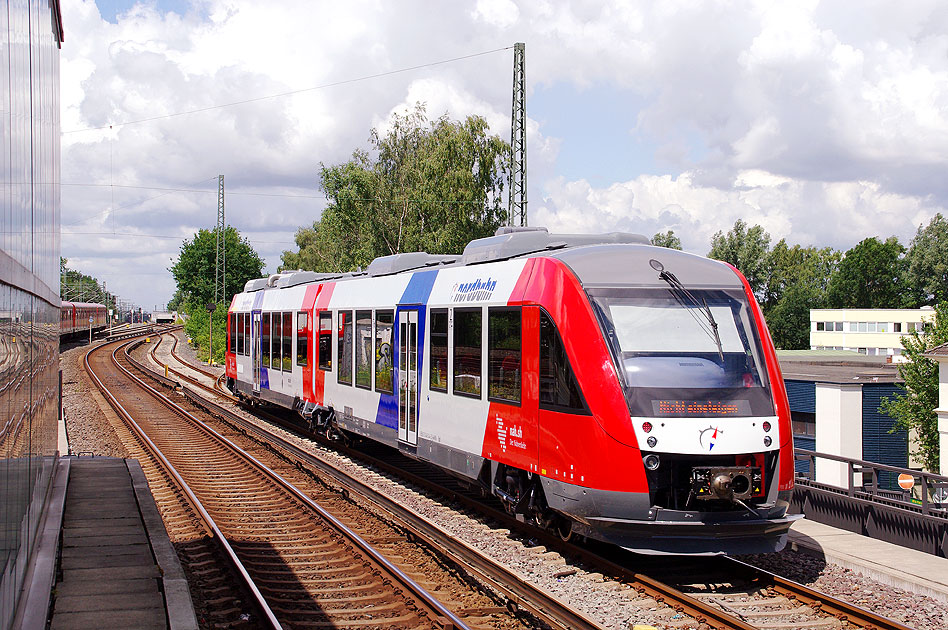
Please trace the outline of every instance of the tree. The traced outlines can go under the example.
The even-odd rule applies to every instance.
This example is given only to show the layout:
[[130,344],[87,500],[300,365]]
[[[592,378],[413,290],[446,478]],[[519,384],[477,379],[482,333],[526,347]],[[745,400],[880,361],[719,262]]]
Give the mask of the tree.
[[[178,260],[170,269],[177,284],[176,294],[169,304],[169,308],[180,308],[189,303],[203,307],[214,301],[215,294],[217,229],[212,230],[201,229],[192,240],[186,241],[181,246]],[[221,302],[228,305],[234,294],[242,290],[246,281],[261,277],[265,264],[246,239],[242,239],[235,228],[226,226],[224,236],[226,267],[226,273],[223,296],[218,296]]]
[[948,300],[948,221],[939,213],[934,216],[926,227],[919,226],[917,233],[911,243],[906,257],[907,265],[907,284],[914,290],[921,301],[927,304],[935,304]]
[[904,429],[917,435],[918,449],[912,452],[923,464],[928,471],[939,471],[939,439],[936,409],[939,404],[938,361],[922,356],[929,350],[948,341],[948,302],[942,302],[935,308],[933,324],[925,327],[924,333],[916,330],[900,338],[904,349],[903,353],[910,361],[899,365],[899,373],[905,384],[898,385],[904,392],[892,399],[884,398],[880,410],[896,420],[893,430]]
[[682,250],[682,244],[680,239],[675,234],[673,230],[669,230],[663,234],[660,232],[655,234],[650,240],[651,245],[669,248],[678,250]]
[[827,300],[829,308],[912,308],[918,305],[918,299],[906,284],[905,277],[906,263],[904,257],[905,250],[896,237],[890,237],[884,243],[874,236],[864,240],[845,253],[836,271],[830,279],[827,291]]
[[110,308],[115,308],[115,295],[108,292],[104,285],[95,278],[69,268],[68,259],[60,257],[60,264],[61,279],[60,286],[60,296],[62,300],[67,301],[101,303]]
[[710,251],[708,257],[730,263],[743,273],[758,300],[762,298],[766,281],[770,236],[761,226],[755,225],[748,229],[747,225],[743,220],[738,219],[731,230],[725,235],[720,231],[714,234],[712,238]]
[[776,347],[783,349],[809,349],[809,309],[820,308],[825,305],[827,282],[838,264],[842,254],[829,248],[802,247],[798,244],[790,248],[783,238],[769,253],[767,264],[767,275],[762,305],[766,319]]
[[388,132],[383,135],[376,129],[370,133],[371,152],[356,149],[348,163],[320,167],[318,183],[329,199],[329,204],[311,228],[301,228],[296,235],[297,252],[284,251],[281,268],[300,268],[321,271],[346,271],[365,266],[376,257],[404,252],[457,253],[472,239],[492,235],[507,218],[504,192],[510,148],[498,135],[491,136],[486,121],[479,116],[469,116],[463,122],[451,121],[445,116],[428,122],[423,105],[418,104],[413,112],[393,116]]

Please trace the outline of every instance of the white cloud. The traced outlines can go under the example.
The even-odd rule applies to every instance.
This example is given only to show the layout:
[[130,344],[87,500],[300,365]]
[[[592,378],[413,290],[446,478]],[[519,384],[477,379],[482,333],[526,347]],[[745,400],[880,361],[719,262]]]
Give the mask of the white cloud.
[[[63,134],[62,177],[65,184],[100,184],[63,187],[63,255],[88,266],[83,272],[113,278],[110,287],[145,305],[169,299],[173,288],[154,262],[176,257],[180,242],[153,236],[186,236],[215,222],[217,173],[227,175],[229,221],[254,242],[273,270],[296,229],[316,219],[325,201],[313,198],[317,164],[344,162],[355,148],[366,148],[369,130],[419,101],[427,102],[429,115],[484,115],[494,133],[509,135],[511,51],[425,67],[424,63],[527,43],[528,115],[534,86],[597,86],[596,93],[635,94],[638,112],[635,137],[654,149],[647,161],[669,165],[664,174],[624,173],[601,187],[598,172],[562,174],[556,165],[559,152],[570,144],[548,130],[609,122],[583,120],[582,108],[555,124],[528,119],[528,176],[531,224],[576,231],[626,229],[647,234],[673,228],[688,248],[703,254],[714,231],[729,229],[737,218],[763,225],[775,239],[847,249],[864,237],[896,235],[907,244],[919,223],[948,207],[948,100],[947,11],[941,3],[871,4],[854,13],[846,2],[738,3],[645,2],[577,3],[560,0],[479,0],[473,8],[463,3],[354,1],[337,2],[197,0],[184,15],[162,14],[151,4],[135,5],[113,24],[103,20],[92,1],[63,4],[66,38],[61,55],[62,128],[65,132],[246,101],[253,102],[105,130]],[[165,188],[204,188],[210,193],[170,193],[130,188],[109,188],[108,183]],[[114,271],[116,248],[126,252],[129,279]],[[112,232],[150,234],[154,237],[83,236],[67,232]],[[254,101],[260,97],[300,90],[295,95]],[[240,192],[276,193],[274,197],[240,196]]]

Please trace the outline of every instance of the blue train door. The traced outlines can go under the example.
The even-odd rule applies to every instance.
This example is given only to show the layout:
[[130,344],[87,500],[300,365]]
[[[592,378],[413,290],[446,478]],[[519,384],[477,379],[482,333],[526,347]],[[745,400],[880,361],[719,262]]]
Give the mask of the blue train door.
[[399,353],[398,357],[399,411],[398,439],[413,446],[417,445],[418,391],[418,310],[399,310],[398,317]]
[[253,392],[259,394],[260,390],[261,376],[261,311],[253,310],[251,317],[250,343],[251,365],[251,371],[253,375]]

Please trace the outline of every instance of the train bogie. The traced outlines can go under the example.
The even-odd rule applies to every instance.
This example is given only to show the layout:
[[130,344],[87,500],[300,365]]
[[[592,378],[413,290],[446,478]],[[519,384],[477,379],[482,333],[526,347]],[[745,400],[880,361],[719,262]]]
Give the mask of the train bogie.
[[472,242],[461,257],[404,254],[374,261],[365,273],[328,276],[298,271],[252,282],[234,298],[228,320],[227,382],[243,397],[297,409],[313,427],[346,432],[383,442],[470,480],[499,497],[509,510],[565,534],[572,531],[642,551],[664,553],[756,552],[781,548],[793,517],[786,515],[792,480],[792,440],[786,395],[764,320],[743,276],[726,264],[654,246],[633,235],[565,236],[533,231],[499,231],[497,236]]

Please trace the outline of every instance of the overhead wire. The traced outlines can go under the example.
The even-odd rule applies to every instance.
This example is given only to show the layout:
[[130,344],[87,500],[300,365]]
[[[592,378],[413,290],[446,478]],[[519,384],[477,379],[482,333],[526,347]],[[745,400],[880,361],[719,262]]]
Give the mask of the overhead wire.
[[384,77],[488,55],[512,49],[513,45],[505,47],[412,66],[319,85],[295,90],[200,108],[149,117],[101,126],[70,130],[61,132],[63,135],[125,126],[166,119],[230,107],[300,94]]

